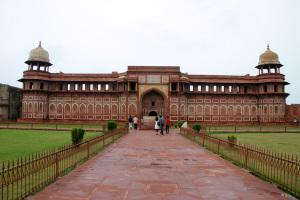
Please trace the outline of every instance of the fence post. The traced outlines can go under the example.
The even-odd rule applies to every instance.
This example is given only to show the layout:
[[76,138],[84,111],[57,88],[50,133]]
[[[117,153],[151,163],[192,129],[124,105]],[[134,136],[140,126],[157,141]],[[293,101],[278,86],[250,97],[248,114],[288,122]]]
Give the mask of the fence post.
[[56,165],[55,170],[55,177],[58,178],[59,176],[59,152],[60,151],[56,152],[55,157],[55,162],[56,164],[55,167]]
[[203,141],[202,145],[204,148],[205,140],[205,132],[203,135]]
[[104,149],[105,141],[105,137],[104,139],[105,136],[103,132],[102,139],[102,146]]
[[217,151],[219,155],[220,149],[220,140],[218,140],[218,151]]
[[245,168],[249,167],[248,166],[248,155],[249,151],[247,147],[246,149],[246,153],[245,160]]
[[1,200],[5,199],[4,198],[4,170],[5,168],[4,161],[2,161],[2,166],[1,171],[2,169],[1,174],[2,178],[1,185]]
[[89,159],[90,155],[90,142],[88,140],[87,145],[87,159]]

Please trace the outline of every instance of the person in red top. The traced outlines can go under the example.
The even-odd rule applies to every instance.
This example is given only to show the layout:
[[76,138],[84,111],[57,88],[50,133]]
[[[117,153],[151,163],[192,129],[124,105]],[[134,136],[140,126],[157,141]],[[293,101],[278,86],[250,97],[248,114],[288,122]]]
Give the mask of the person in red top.
[[170,124],[170,120],[168,115],[166,118],[166,129],[165,129],[167,134],[169,134]]

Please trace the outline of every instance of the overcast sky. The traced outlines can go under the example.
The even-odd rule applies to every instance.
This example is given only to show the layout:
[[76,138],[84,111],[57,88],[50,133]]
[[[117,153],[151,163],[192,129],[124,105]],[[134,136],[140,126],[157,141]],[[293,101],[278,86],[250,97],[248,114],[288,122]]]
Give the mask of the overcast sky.
[[42,40],[42,45],[49,53],[52,64],[50,72],[81,73],[110,73],[114,71],[122,72],[126,71],[128,65],[173,65],[180,66],[182,71],[191,74],[210,74],[243,75],[248,74],[255,75],[259,72],[254,68],[257,64],[259,55],[264,52],[268,42],[271,49],[279,54],[280,61],[284,65],[282,71],[286,76],[286,80],[291,83],[286,89],[290,94],[287,100],[288,103],[300,103],[300,81],[299,72],[300,56],[298,52],[300,48],[300,0],[294,0],[132,0],[64,0],[0,0],[0,82],[20,87],[21,85],[17,80],[22,77],[22,73],[26,68],[24,62],[28,57],[29,51],[38,45],[38,41]]

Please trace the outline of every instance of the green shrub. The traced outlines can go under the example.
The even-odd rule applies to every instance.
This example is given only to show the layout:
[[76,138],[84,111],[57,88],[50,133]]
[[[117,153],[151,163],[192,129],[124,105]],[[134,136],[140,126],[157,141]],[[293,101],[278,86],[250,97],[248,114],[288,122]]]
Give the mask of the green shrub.
[[79,143],[83,140],[85,132],[85,130],[80,128],[75,128],[71,130],[72,144],[74,145]]
[[198,124],[196,124],[191,128],[194,130],[198,132],[201,130],[201,125],[197,123]]
[[180,121],[178,121],[177,124],[178,128],[182,128],[180,127],[182,126],[184,122]]
[[177,123],[176,125],[175,123],[174,128],[178,128]]
[[237,141],[237,137],[234,135],[229,135],[231,136],[227,136],[229,137],[227,138],[230,143],[236,143]]
[[108,121],[107,126],[108,130],[112,131],[113,130],[117,128],[117,123],[114,121]]

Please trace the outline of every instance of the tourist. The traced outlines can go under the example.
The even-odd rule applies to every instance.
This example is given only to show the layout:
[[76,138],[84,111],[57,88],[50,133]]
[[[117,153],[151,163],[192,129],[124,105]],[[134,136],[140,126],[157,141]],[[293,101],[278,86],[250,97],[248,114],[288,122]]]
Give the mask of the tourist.
[[128,121],[129,125],[129,129],[132,130],[133,128],[133,119],[131,115],[130,114]]
[[169,134],[170,122],[169,116],[167,116],[166,119],[166,133]]
[[138,119],[136,115],[133,119],[134,129],[137,130],[138,126]]
[[160,134],[163,135],[165,134],[163,134],[163,130],[165,122],[165,121],[162,115],[160,115],[160,117],[158,121],[158,124],[160,128]]
[[158,122],[159,120],[157,116],[156,116],[155,120],[155,124],[154,128],[156,132],[156,135],[158,135],[158,130],[159,132],[160,126],[158,124]]

